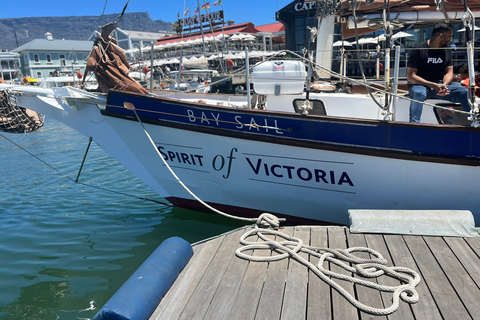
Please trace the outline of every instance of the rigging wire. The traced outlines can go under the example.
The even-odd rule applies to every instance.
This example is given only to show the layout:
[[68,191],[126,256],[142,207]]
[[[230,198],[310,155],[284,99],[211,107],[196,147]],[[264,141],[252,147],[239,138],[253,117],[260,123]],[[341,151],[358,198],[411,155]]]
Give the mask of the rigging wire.
[[[351,0],[352,11],[353,19],[355,26],[355,36],[357,47],[357,55],[359,55],[360,51],[359,52],[358,39],[359,37],[358,32],[357,21],[355,5],[356,0]],[[370,96],[375,103],[383,110],[385,110],[385,107],[381,105],[373,95],[369,87],[367,87],[367,91]],[[359,66],[362,77],[365,83],[367,82],[366,77],[364,71],[363,64],[361,59],[359,59]],[[388,105],[387,102],[386,100],[386,105]]]
[[1,136],[8,141],[17,147],[47,166],[58,173],[71,181],[75,183],[105,191],[122,195],[134,198],[145,201],[149,201],[170,207],[173,207],[173,205],[168,203],[152,199],[137,196],[128,194],[123,192],[117,191],[102,187],[76,181],[69,176],[34,154],[15,142],[4,135],[0,132],[0,136]]
[[105,14],[106,9],[108,2],[108,0],[105,0],[105,3],[103,11],[101,17],[100,16],[99,26],[102,26],[103,20],[103,18]]

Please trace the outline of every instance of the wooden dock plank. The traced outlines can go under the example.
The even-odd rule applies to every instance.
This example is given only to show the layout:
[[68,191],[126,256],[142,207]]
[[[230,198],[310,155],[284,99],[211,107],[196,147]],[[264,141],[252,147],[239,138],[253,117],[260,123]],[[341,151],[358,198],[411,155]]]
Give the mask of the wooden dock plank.
[[[304,265],[292,258],[289,258],[289,265],[287,275],[287,279],[285,287],[285,291],[281,316],[281,320],[298,320],[305,319],[306,314],[307,298],[308,268]],[[298,238],[308,245],[310,236],[310,228],[306,227],[296,227],[294,230],[294,237]],[[300,256],[308,261],[308,254],[304,253],[299,253]]]
[[429,289],[442,316],[446,319],[469,319],[470,317],[463,304],[435,259],[435,258],[426,244],[424,238],[416,236],[404,236],[405,241],[416,262],[422,277]]
[[[282,311],[283,298],[285,289],[285,285],[287,276],[288,264],[289,262],[287,258],[279,261],[269,262],[264,285],[255,317],[255,319],[279,319]],[[288,235],[289,236],[293,236],[293,228],[287,228],[279,230],[279,231]],[[283,238],[273,238],[278,241],[283,241]]]
[[188,301],[196,286],[199,282],[222,242],[225,236],[222,236],[193,247],[194,251],[194,255],[174,283],[151,316],[150,320],[173,319],[177,319]]
[[[332,290],[332,301],[333,319],[348,319],[350,320],[359,319],[357,309],[353,306],[340,294],[336,290]],[[346,229],[342,227],[328,227],[329,248],[336,249],[347,249],[346,234]],[[352,283],[336,279],[333,280],[335,281],[351,295],[355,297],[354,287]],[[330,270],[337,273],[342,274],[351,275],[351,273],[331,263],[330,264]]]
[[[455,254],[476,285],[480,288],[480,265],[478,261],[480,254],[480,250],[477,254],[472,247],[473,241],[467,240],[473,238],[467,238],[467,239],[455,237],[445,237],[444,239],[451,249]],[[480,237],[475,239],[479,240],[478,241],[478,249],[480,249],[480,241]]]
[[[373,234],[351,234],[346,227],[331,227],[309,226],[305,227],[287,227],[280,231],[301,238],[305,243],[320,248],[327,247],[335,249],[359,246],[367,246],[381,253],[391,265],[410,268],[420,273],[422,280],[416,289],[420,296],[418,304],[410,305],[401,301],[397,312],[386,317],[360,312],[335,290],[300,263],[286,259],[276,262],[252,262],[236,257],[234,252],[239,245],[240,236],[252,227],[245,227],[198,244],[194,246],[194,255],[152,315],[149,320],[174,319],[240,319],[244,320],[257,319],[326,319],[379,319],[398,320],[461,319],[480,318],[480,260],[480,238],[429,237]],[[380,308],[391,304],[391,293],[385,293],[355,285],[347,281],[334,280],[364,304]],[[388,277],[380,277],[379,283],[393,286],[398,285],[398,281]],[[350,273],[332,264],[328,267],[333,271],[350,275]],[[254,255],[271,255],[270,250],[255,250]],[[319,259],[302,253],[316,265]]]
[[[308,294],[307,315],[307,319],[312,320],[327,320],[332,319],[331,304],[331,287],[310,270],[309,269],[308,278]],[[324,227],[312,227],[310,233],[311,237],[310,241],[310,245],[317,248],[328,248],[328,240],[327,229]],[[318,265],[319,258],[312,256],[309,261],[316,266]]]
[[[255,319],[259,301],[261,297],[267,271],[268,263],[260,262],[250,261],[246,271],[240,288],[238,292],[227,319],[232,320],[246,320]],[[255,250],[253,254],[256,256],[270,256],[270,252],[266,250]]]
[[[391,256],[384,238],[381,234],[365,234],[365,239],[368,247],[380,253],[388,262],[387,266],[393,266],[393,260]],[[389,320],[414,320],[415,318],[412,312],[412,310],[409,304],[401,301],[397,310],[393,313],[387,316]],[[384,285],[395,286],[399,285],[400,281],[397,280],[390,277],[381,277],[378,282],[379,283]],[[387,307],[391,305],[392,301],[392,294],[390,293],[382,292],[381,294],[384,306]],[[399,266],[404,266],[402,265],[396,265]]]
[[[406,243],[404,237],[399,235],[384,235],[384,238],[387,244],[392,260],[393,265],[406,267],[418,272],[421,276],[421,273],[415,261],[415,259],[410,252],[409,248]],[[419,303],[411,305],[411,307],[416,319],[434,320],[443,319],[437,307],[434,299],[423,277],[416,289],[419,295]],[[412,235],[407,237],[413,237]]]
[[203,319],[209,305],[224,274],[227,267],[234,255],[235,250],[237,247],[240,236],[244,233],[244,229],[240,229],[233,233],[226,236],[204,274],[200,283],[196,287],[190,298],[188,303],[183,310],[178,319],[192,320],[197,319]]
[[[363,286],[359,284],[354,285],[359,302],[371,307],[379,309],[383,309],[384,305],[380,290],[373,289]],[[347,232],[348,247],[366,247],[367,245],[364,234],[356,234]],[[386,320],[386,316],[372,316],[371,314],[360,311],[360,319],[373,319],[373,317],[380,320],[384,319]],[[355,256],[362,258],[373,258],[367,253],[356,253]],[[378,283],[375,279],[367,279],[360,276],[355,276],[364,280],[373,282]],[[375,248],[372,249],[376,250]]]
[[447,245],[443,238],[439,237],[425,237],[426,242],[430,249],[433,253],[440,266],[450,282],[453,285],[454,289],[464,305],[467,309],[470,315],[480,317],[480,290],[460,262],[458,258],[461,254],[461,252],[452,252],[451,248]]
[[[222,320],[227,319],[243,279],[245,273],[249,264],[249,261],[239,258],[234,254],[224,274],[212,300],[209,305],[204,319],[215,320]],[[238,236],[237,247],[241,246]],[[231,236],[237,237],[237,234]]]

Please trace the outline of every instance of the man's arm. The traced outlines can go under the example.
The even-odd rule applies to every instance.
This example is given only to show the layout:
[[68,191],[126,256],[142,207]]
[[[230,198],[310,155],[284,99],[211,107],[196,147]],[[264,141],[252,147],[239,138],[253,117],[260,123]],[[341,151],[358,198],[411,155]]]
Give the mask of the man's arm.
[[454,78],[453,65],[451,66],[447,66],[445,69],[445,74],[443,79],[443,83],[447,85],[448,85],[452,82]]
[[[407,79],[410,83],[422,85],[430,88],[434,88],[436,92],[440,94],[443,93],[447,93],[448,90],[446,84],[440,84],[428,81],[421,77],[417,75],[418,69],[410,67],[407,67]],[[453,65],[451,68],[452,78],[453,80]],[[445,80],[446,75],[443,79]],[[452,81],[451,79],[450,82]]]

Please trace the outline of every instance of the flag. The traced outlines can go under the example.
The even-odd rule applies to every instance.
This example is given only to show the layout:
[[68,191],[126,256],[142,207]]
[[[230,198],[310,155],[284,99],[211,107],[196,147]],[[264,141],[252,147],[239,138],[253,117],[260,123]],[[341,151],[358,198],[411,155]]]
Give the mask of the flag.
[[184,12],[184,16],[187,16],[190,10],[190,7],[188,7],[188,9]]
[[197,15],[198,14],[200,10],[199,11],[199,7],[198,6],[195,10],[194,15]]
[[201,6],[201,9],[210,9],[210,2],[209,2],[205,3],[205,4]]
[[180,10],[177,15],[177,19],[180,19]]
[[216,0],[218,1],[214,2],[214,6],[222,6],[223,5],[223,1],[221,0]]

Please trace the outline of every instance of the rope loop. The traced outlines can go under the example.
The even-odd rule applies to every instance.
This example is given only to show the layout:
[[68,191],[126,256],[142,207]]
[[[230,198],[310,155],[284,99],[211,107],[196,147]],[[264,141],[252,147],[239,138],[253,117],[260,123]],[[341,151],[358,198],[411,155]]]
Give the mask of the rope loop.
[[[242,259],[258,262],[272,262],[290,258],[302,264],[333,288],[355,307],[362,311],[375,315],[390,315],[398,309],[400,300],[412,304],[418,302],[419,296],[415,288],[420,282],[420,275],[413,270],[405,267],[387,266],[388,262],[379,252],[367,247],[354,247],[346,249],[317,248],[305,245],[301,239],[288,235],[277,230],[258,228],[259,225],[243,234],[240,239],[241,246],[235,252],[236,256]],[[379,291],[392,293],[392,304],[383,308],[376,308],[363,304],[353,295],[337,283],[336,279],[350,282],[356,286],[363,286]],[[398,280],[400,284],[396,286],[382,285],[375,280],[382,276]],[[263,221],[275,220],[271,214],[264,213],[257,219],[263,227]],[[348,274],[331,271],[326,262],[337,266],[347,271]],[[255,250],[258,254],[258,250],[269,250],[270,255],[253,255]],[[355,255],[359,253],[368,253],[372,258],[361,258]],[[316,266],[310,262],[312,255],[320,260]],[[309,257],[300,256],[300,253],[307,253]],[[249,240],[254,237],[255,241]]]

